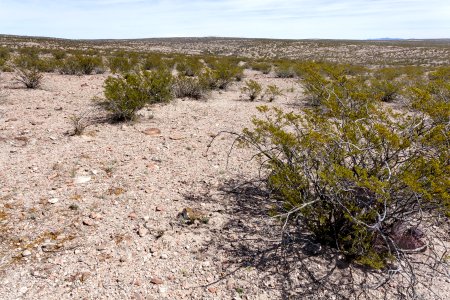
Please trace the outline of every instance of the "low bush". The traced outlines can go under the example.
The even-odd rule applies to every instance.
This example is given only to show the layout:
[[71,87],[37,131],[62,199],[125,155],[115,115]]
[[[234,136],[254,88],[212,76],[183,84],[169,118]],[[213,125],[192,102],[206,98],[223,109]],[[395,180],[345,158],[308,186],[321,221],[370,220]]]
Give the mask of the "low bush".
[[177,63],[176,68],[176,69],[181,75],[186,76],[190,76],[190,77],[199,75],[204,67],[204,65],[196,58],[185,58]]
[[278,63],[275,69],[275,76],[279,78],[294,78],[296,75],[295,66],[293,63],[289,62],[281,62],[283,63]]
[[242,80],[243,76],[243,69],[236,64],[226,59],[220,59],[222,60],[215,61],[212,65],[212,71],[211,75],[214,82],[214,87],[220,89],[226,89],[232,82],[236,80],[238,81]]
[[272,65],[270,63],[264,62],[254,62],[250,64],[251,69],[253,70],[262,72],[264,74],[268,74],[270,73],[272,69]]
[[107,110],[112,113],[112,118],[117,121],[132,120],[135,116],[135,112],[148,104],[167,102],[172,99],[172,93],[171,89],[172,81],[172,76],[169,71],[164,69],[156,71],[146,71],[138,73],[128,74],[117,77],[108,77],[105,82],[105,89],[104,93],[106,101],[100,103]]
[[76,54],[59,61],[59,73],[66,75],[89,75],[93,73],[103,73],[104,71],[103,65],[102,58],[98,56],[90,56],[86,55]]
[[262,90],[262,86],[256,81],[251,79],[245,82],[245,86],[241,88],[241,92],[245,94],[246,95],[248,100],[253,101],[257,99],[257,97],[261,95]]
[[185,76],[178,76],[174,81],[172,86],[172,90],[176,98],[181,98],[186,97],[194,99],[199,99],[203,98],[207,89],[206,85],[202,84],[202,83],[198,78]]
[[113,56],[108,59],[108,65],[112,73],[120,73],[125,74],[130,72],[134,70],[137,71],[139,68],[139,60],[138,56],[132,53],[118,52]]
[[35,89],[40,87],[41,85],[43,76],[40,71],[36,68],[31,67],[30,69],[20,68],[17,69],[16,72],[14,79],[17,82],[24,85],[26,88],[31,89]]
[[264,98],[268,98],[266,99],[270,102],[273,102],[277,97],[283,95],[282,92],[278,86],[274,85],[268,85],[264,93]]

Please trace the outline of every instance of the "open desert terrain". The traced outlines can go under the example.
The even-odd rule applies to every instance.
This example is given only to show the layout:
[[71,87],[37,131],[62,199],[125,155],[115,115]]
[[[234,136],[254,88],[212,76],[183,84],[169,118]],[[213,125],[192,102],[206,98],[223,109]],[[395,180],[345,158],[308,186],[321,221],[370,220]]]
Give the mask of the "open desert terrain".
[[[0,81],[0,299],[359,299],[395,298],[408,292],[399,288],[406,279],[400,275],[377,287],[361,289],[377,283],[382,271],[370,272],[347,261],[324,246],[316,251],[298,235],[283,235],[284,224],[270,212],[277,203],[262,178],[264,174],[254,148],[236,143],[236,136],[245,128],[254,128],[252,117],[261,115],[257,107],[264,105],[297,112],[309,107],[301,73],[283,76],[277,70],[287,63],[311,61],[352,65],[358,73],[361,67],[371,71],[386,67],[393,69],[423,68],[423,76],[450,65],[450,44],[448,40],[400,41],[262,40],[213,38],[83,41],[7,36],[0,36],[0,48],[7,49]],[[185,71],[176,67],[186,57],[205,66],[209,60],[228,58],[243,72],[224,88],[213,88],[197,99],[175,96],[171,101],[146,105],[136,110],[134,119],[122,122],[112,121],[98,102],[105,99],[105,80],[122,76],[122,70],[112,72],[112,59],[117,53],[129,63],[141,64],[147,55],[161,55],[163,62],[174,60],[169,70],[174,77]],[[448,299],[450,292],[449,255],[444,249],[450,246],[448,216],[422,226],[424,233],[440,233],[441,239],[424,252],[408,255],[426,265],[436,251],[440,256],[440,264],[431,277],[429,269],[418,267],[417,299]],[[16,80],[20,58],[32,56],[35,52],[39,60],[56,65],[39,71],[42,76],[39,88],[27,88]],[[61,74],[57,59],[59,52],[63,60],[80,54],[100,57],[100,63],[91,74]],[[251,80],[257,82],[263,91],[253,101],[249,101],[246,86]],[[405,99],[401,96],[381,105],[402,112]],[[279,92],[269,101],[261,97],[269,86],[275,86]],[[264,73],[254,63],[266,63],[270,68]],[[75,132],[76,120],[84,123],[80,132]]]

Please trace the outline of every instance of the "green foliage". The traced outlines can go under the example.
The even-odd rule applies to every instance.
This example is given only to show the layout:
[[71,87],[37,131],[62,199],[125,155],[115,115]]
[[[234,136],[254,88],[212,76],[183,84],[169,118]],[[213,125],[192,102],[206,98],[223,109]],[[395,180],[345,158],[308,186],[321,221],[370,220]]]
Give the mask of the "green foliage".
[[235,80],[240,81],[243,76],[243,68],[239,67],[236,63],[230,60],[226,59],[220,59],[222,60],[215,61],[212,65],[212,78],[214,81],[214,87],[221,89],[225,89]]
[[93,73],[100,73],[104,72],[102,58],[97,56],[92,56],[86,55],[76,54],[59,61],[59,73],[67,75],[89,75]]
[[198,58],[190,58],[190,57],[182,60],[177,63],[176,68],[179,73],[184,76],[195,76],[199,75],[204,67],[204,65],[200,62]]
[[242,93],[246,94],[248,100],[252,101],[256,100],[257,97],[261,95],[262,89],[261,85],[256,81],[251,79],[245,82],[245,86],[241,88]]
[[207,90],[207,86],[201,82],[199,78],[184,76],[178,76],[174,81],[172,86],[172,90],[176,98],[181,98],[186,97],[195,99],[199,99],[203,98]]
[[[418,112],[395,113],[384,107],[377,99],[363,77],[345,76],[343,70],[327,71],[327,77],[310,69],[309,78],[320,78],[324,93],[314,90],[320,97],[320,106],[310,108],[298,113],[260,107],[263,117],[253,119],[254,130],[245,129],[241,138],[242,142],[258,150],[262,165],[267,171],[267,183],[275,199],[279,200],[279,216],[284,223],[295,219],[306,230],[314,234],[318,242],[334,248],[354,262],[378,269],[385,267],[391,260],[402,259],[401,252],[424,244],[405,230],[398,232],[399,224],[417,224],[425,214],[429,216],[450,214],[450,138],[449,107],[439,107],[448,103],[448,97],[441,98],[439,93],[432,92],[436,81],[422,88],[414,88],[411,101]],[[405,246],[404,239],[409,239],[409,244]]]
[[276,65],[275,72],[276,77],[281,78],[294,78],[296,75],[295,69],[295,65],[291,62],[281,62]]
[[144,59],[142,66],[143,69],[146,70],[154,70],[159,68],[163,68],[165,64],[160,54],[148,54]]
[[278,86],[274,85],[268,85],[266,88],[264,95],[265,98],[266,96],[269,102],[273,102],[276,98],[277,97],[282,95],[282,92]]
[[138,56],[134,54],[128,54],[124,52],[118,52],[113,56],[108,59],[108,65],[112,73],[120,73],[125,74],[137,69],[139,61]]
[[130,120],[134,118],[136,111],[142,108],[147,104],[167,102],[172,99],[171,87],[172,81],[172,77],[169,71],[165,70],[160,70],[156,71],[145,71],[140,73],[128,74],[117,77],[108,77],[105,82],[105,95],[106,101],[101,103],[106,109],[112,113],[112,118],[117,121]]
[[272,69],[272,65],[270,63],[264,62],[254,62],[250,64],[251,69],[253,70],[262,72],[264,74],[268,74],[270,73]]

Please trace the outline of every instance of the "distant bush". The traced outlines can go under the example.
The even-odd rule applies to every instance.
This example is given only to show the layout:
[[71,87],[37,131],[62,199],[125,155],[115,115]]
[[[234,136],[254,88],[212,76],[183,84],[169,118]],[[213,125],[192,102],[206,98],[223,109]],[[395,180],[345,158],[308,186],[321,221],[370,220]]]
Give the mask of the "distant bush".
[[104,73],[102,58],[97,56],[92,56],[77,54],[67,57],[59,62],[59,73],[66,75],[89,75],[93,73]]
[[277,97],[282,95],[282,92],[278,86],[274,85],[268,85],[264,93],[264,98],[268,98],[266,99],[270,102],[273,102],[276,98]]
[[173,82],[172,89],[175,97],[180,98],[186,97],[194,99],[199,99],[203,98],[207,89],[206,85],[203,85],[201,81],[197,78],[193,77],[182,76],[178,76]]
[[161,55],[157,54],[148,54],[144,59],[142,64],[142,68],[145,70],[153,70],[161,68],[163,68],[165,64],[163,60]]
[[215,88],[221,89],[225,89],[235,80],[240,81],[243,77],[243,69],[233,62],[226,59],[220,59],[222,60],[215,61],[212,65],[212,78],[215,82],[214,84]]
[[139,73],[128,74],[117,77],[108,77],[105,82],[105,95],[106,101],[101,103],[106,109],[112,113],[112,118],[117,121],[132,120],[135,116],[135,112],[148,104],[167,102],[172,99],[171,83],[172,85],[172,76],[168,70],[159,70],[157,71],[146,71]]
[[199,75],[204,67],[204,65],[200,62],[198,58],[185,58],[177,63],[176,68],[178,72],[182,75],[187,76],[195,76]]
[[271,72],[272,66],[270,63],[264,62],[254,62],[250,64],[251,69],[253,70],[262,72],[264,74],[268,74]]
[[295,65],[293,63],[289,62],[281,62],[283,63],[278,63],[275,69],[275,73],[276,77],[281,78],[294,78],[296,75],[295,69]]
[[257,99],[257,97],[259,97],[262,91],[262,86],[256,81],[251,79],[247,81],[246,80],[244,87],[242,87],[241,91],[247,96],[248,100],[253,101]]
[[9,59],[10,57],[10,50],[8,48],[0,47],[0,70],[1,70]]
[[137,55],[131,53],[119,52],[113,56],[108,59],[108,65],[112,73],[120,73],[125,74],[130,72],[133,70],[137,71],[139,68],[139,59]]
[[36,68],[31,67],[30,69],[20,68],[16,69],[16,74],[14,78],[15,81],[19,83],[24,85],[26,88],[31,89],[35,89],[40,87],[41,85],[42,80],[43,76],[40,71]]

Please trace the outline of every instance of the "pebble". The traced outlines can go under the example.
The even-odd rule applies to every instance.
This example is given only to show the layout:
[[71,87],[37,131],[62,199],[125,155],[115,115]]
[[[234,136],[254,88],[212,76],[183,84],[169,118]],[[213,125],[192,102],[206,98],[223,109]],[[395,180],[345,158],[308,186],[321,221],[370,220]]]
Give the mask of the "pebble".
[[217,290],[219,290],[215,287],[209,287],[208,290],[210,293],[217,293]]
[[161,135],[161,130],[157,128],[148,128],[144,130],[143,133],[149,136],[157,136]]
[[163,259],[168,259],[168,255],[164,253],[160,255],[160,258]]
[[151,283],[156,285],[160,285],[164,283],[163,280],[158,277],[152,277],[150,281]]
[[83,184],[88,182],[92,179],[91,178],[90,176],[79,176],[75,178],[74,181],[75,184]]
[[31,256],[32,254],[30,250],[26,250],[22,252],[22,256],[25,257]]
[[95,225],[95,222],[91,219],[84,219],[83,222],[83,224],[87,226],[91,226]]
[[160,206],[158,206],[154,209],[158,212],[164,211],[164,208]]
[[57,198],[52,198],[47,201],[51,204],[55,204],[59,202],[59,199]]
[[150,231],[146,228],[142,227],[138,229],[138,234],[141,238],[142,237],[146,236],[149,232]]

